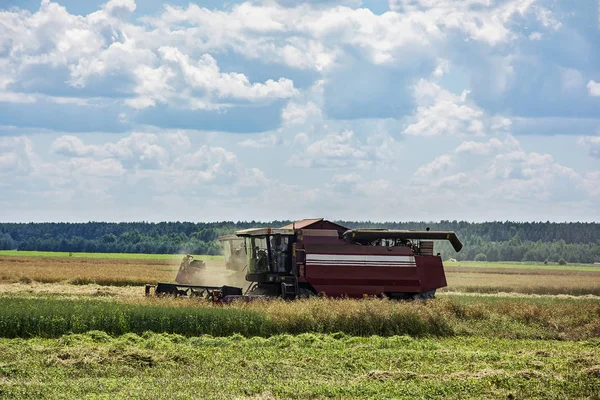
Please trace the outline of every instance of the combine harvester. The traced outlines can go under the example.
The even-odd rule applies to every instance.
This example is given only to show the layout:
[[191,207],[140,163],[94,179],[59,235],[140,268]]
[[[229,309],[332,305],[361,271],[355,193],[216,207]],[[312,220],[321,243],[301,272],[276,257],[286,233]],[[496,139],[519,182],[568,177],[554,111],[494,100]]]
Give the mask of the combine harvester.
[[[350,229],[323,219],[302,220],[280,228],[256,228],[237,231],[236,235],[222,238],[225,248],[226,263],[228,269],[236,269],[245,275],[245,280],[251,284],[245,292],[241,287],[227,286],[213,286],[160,282],[156,285],[146,285],[146,296],[153,288],[156,295],[184,295],[205,297],[217,302],[225,302],[237,299],[251,300],[256,298],[275,297],[291,299],[322,295],[330,297],[344,297],[361,298],[367,296],[382,296],[400,300],[433,298],[437,289],[447,286],[444,270],[440,254],[434,254],[433,240],[448,240],[456,251],[461,251],[462,244],[454,232],[436,231],[360,229]],[[233,241],[243,239],[243,247],[237,246],[238,252],[232,252]],[[235,253],[238,257],[237,264],[230,261]],[[245,260],[241,269],[239,259],[243,255]]]

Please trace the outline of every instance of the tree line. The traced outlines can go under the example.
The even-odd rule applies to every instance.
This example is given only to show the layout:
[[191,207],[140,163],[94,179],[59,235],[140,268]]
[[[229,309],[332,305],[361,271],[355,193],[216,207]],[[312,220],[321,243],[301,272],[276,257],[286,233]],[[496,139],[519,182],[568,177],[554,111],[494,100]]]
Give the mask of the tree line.
[[[142,222],[115,223],[103,222],[73,223],[0,223],[0,249],[75,252],[176,254],[185,253],[217,255],[223,252],[217,238],[242,229],[267,226],[278,227],[291,223],[291,221],[272,221],[268,222],[246,221],[240,222],[224,221],[209,223],[177,222],[162,222],[158,223]],[[334,221],[349,228],[408,229],[454,230],[465,245],[461,252],[457,253],[446,243],[436,243],[436,250],[446,259],[451,257],[460,260],[486,259],[490,261],[542,261],[557,262],[563,259],[567,262],[600,262],[600,223],[509,222],[490,222],[478,223],[445,220],[438,222],[396,222]]]

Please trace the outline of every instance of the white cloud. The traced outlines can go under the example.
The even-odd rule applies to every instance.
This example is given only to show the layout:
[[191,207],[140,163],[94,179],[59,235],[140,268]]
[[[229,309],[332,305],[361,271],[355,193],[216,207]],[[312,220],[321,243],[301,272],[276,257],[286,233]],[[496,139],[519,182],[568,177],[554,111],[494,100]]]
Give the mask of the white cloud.
[[183,132],[174,132],[172,133],[167,133],[163,135],[164,138],[167,143],[167,146],[175,152],[183,151],[187,151],[191,146],[191,142],[189,136]]
[[95,152],[96,146],[86,146],[81,139],[75,136],[70,135],[66,135],[58,138],[51,144],[50,150],[55,153],[64,155],[69,156],[83,156],[91,154]]
[[542,33],[535,31],[537,32],[533,32],[528,36],[529,40],[535,41],[540,40],[542,39],[543,35]]
[[309,142],[309,137],[306,133],[302,132],[301,132],[294,136],[293,143],[299,145],[307,145]]
[[577,199],[581,194],[575,188],[583,188],[583,178],[581,174],[556,162],[551,155],[524,151],[517,140],[512,135],[506,135],[503,139],[493,138],[484,142],[465,141],[454,150],[453,154],[443,154],[433,161],[417,170],[414,181],[431,187],[463,189],[472,188],[478,192],[471,193],[499,200],[508,200],[543,199],[547,201],[561,201],[567,199]]
[[350,166],[357,167],[368,165],[370,162],[370,155],[359,143],[356,139],[352,131],[343,131],[343,132],[329,134],[322,138],[308,145],[304,151],[293,155],[288,162],[288,165],[310,168],[315,167],[333,167],[337,168]]
[[234,73],[221,73],[214,57],[204,53],[197,62],[193,62],[189,57],[174,47],[162,47],[158,49],[164,60],[174,62],[180,66],[186,83],[194,88],[205,90],[221,98],[240,99],[285,98],[292,97],[296,93],[292,81],[282,77],[278,81],[268,80],[264,83],[250,83],[248,79],[244,74]]
[[38,158],[33,149],[33,145],[30,139],[26,137],[7,137],[3,138],[0,138],[0,167],[0,175],[25,175],[35,170],[39,162]]
[[587,137],[582,137],[578,139],[578,142],[588,147],[589,153],[592,157],[600,159],[600,136],[585,136]]
[[305,104],[299,104],[295,102],[289,102],[282,110],[282,119],[285,124],[300,124],[305,123],[308,119],[313,118],[321,118],[321,109],[314,103],[309,101]]
[[554,21],[549,11],[539,6],[534,6],[535,0],[495,2],[476,0],[457,1],[451,0],[434,1],[428,0],[390,0],[390,8],[408,14],[427,16],[433,24],[443,28],[460,30],[468,34],[471,39],[482,41],[491,44],[497,44],[510,40],[515,36],[506,25],[514,16],[522,16],[527,13],[533,11],[538,19],[550,26]]
[[362,176],[359,174],[355,172],[347,174],[337,174],[333,176],[332,181],[333,183],[342,184],[353,184],[362,181]]
[[484,135],[483,111],[468,102],[467,97],[469,91],[465,91],[459,96],[453,94],[434,83],[421,79],[414,88],[414,94],[418,107],[413,118],[415,121],[404,130],[404,134],[419,136],[460,135]]
[[508,135],[503,141],[497,138],[492,138],[486,142],[465,141],[458,146],[455,150],[456,153],[460,153],[465,152],[474,154],[485,155],[492,153],[490,152],[507,151],[511,151],[520,148],[519,142],[511,135]]
[[415,173],[415,177],[420,178],[429,178],[434,177],[438,175],[442,172],[448,170],[454,163],[450,155],[441,155],[434,160],[427,164],[417,169]]
[[[56,139],[50,146],[50,150],[55,153],[70,157],[87,157],[102,158],[111,157],[126,162],[132,162],[141,167],[146,168],[158,168],[168,160],[168,151],[157,143],[159,138],[154,134],[138,133],[133,133],[115,143],[108,143],[101,145],[85,145],[81,139],[75,136],[69,135],[62,136]],[[172,136],[168,136],[167,139],[172,141]],[[186,139],[180,138],[180,141]]]
[[590,171],[585,174],[585,179],[583,185],[590,194],[595,197],[600,197],[600,169],[595,171]]
[[564,89],[569,90],[573,90],[581,88],[584,84],[584,80],[582,74],[577,70],[570,68],[568,68],[561,71],[561,75],[562,85]]
[[65,157],[54,163],[44,163],[36,170],[35,178],[44,182],[55,189],[75,186],[81,190],[87,190],[93,182],[98,186],[97,191],[102,196],[110,196],[112,186],[119,186],[122,190],[133,185],[149,185],[151,196],[162,196],[168,193],[178,192],[184,197],[205,195],[210,192],[212,196],[237,196],[243,190],[256,190],[273,183],[258,168],[248,168],[240,162],[235,154],[222,147],[205,145],[198,147],[192,146],[188,135],[183,132],[170,132],[164,134],[142,133],[132,133],[116,141],[110,141],[99,144],[86,144],[83,140],[73,136],[61,136],[54,141],[50,148],[53,153]]
[[104,4],[103,8],[106,12],[110,14],[129,13],[135,11],[136,5],[134,0],[110,0],[105,4]]
[[448,73],[449,71],[449,61],[447,60],[441,59],[440,61],[439,59],[436,68],[433,73],[434,76],[438,78],[442,77],[443,75]]
[[268,148],[273,147],[282,143],[281,139],[277,135],[273,134],[268,134],[266,135],[262,135],[256,139],[247,139],[240,142],[239,143],[240,146],[252,148]]
[[588,91],[589,91],[589,95],[592,96],[596,97],[600,96],[600,83],[593,81],[595,80],[590,80],[587,85]]

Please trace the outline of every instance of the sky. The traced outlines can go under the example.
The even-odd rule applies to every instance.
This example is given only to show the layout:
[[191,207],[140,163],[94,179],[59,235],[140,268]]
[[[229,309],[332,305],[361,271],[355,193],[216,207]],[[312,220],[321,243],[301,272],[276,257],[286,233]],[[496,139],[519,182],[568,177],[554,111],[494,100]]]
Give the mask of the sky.
[[597,0],[355,0],[327,1],[266,0],[253,2],[122,0],[98,1],[0,0],[0,222],[174,221],[239,221],[314,218],[372,221],[598,221],[600,206],[600,12]]

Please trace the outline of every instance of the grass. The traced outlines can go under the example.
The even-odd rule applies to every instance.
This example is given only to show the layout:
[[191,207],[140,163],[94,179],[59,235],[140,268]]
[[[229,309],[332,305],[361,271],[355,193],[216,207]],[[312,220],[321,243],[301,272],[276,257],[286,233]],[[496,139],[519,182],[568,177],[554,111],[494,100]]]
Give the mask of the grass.
[[[104,259],[137,260],[181,260],[183,254],[150,254],[128,253],[109,253],[65,252],[24,251],[10,250],[0,250],[0,257],[28,257],[61,258],[81,258]],[[205,260],[223,260],[223,256],[200,255],[196,255],[195,258]]]
[[576,342],[538,341],[479,338],[431,338],[415,339],[406,336],[380,337],[352,337],[341,334],[323,335],[319,334],[279,335],[268,338],[234,336],[225,338],[203,336],[187,338],[177,335],[146,333],[141,335],[129,334],[113,338],[101,332],[94,331],[84,334],[65,335],[57,339],[0,339],[0,397],[29,399],[62,398],[167,398],[261,399],[362,398],[431,399],[596,398],[600,390],[600,346],[597,340]]
[[600,335],[600,301],[591,299],[577,301],[553,299],[511,299],[489,298],[473,301],[472,297],[450,297],[429,302],[401,302],[375,299],[349,300],[314,299],[292,302],[277,300],[218,306],[200,300],[145,298],[118,302],[113,300],[69,299],[44,296],[40,297],[6,296],[0,298],[0,337],[55,337],[68,333],[80,333],[96,329],[114,335],[152,331],[193,336],[205,334],[224,336],[235,334],[267,337],[278,334],[325,333],[342,332],[349,335],[361,336],[378,335],[382,336],[409,335],[416,337],[433,336],[481,336],[488,337],[573,340],[592,338]]

